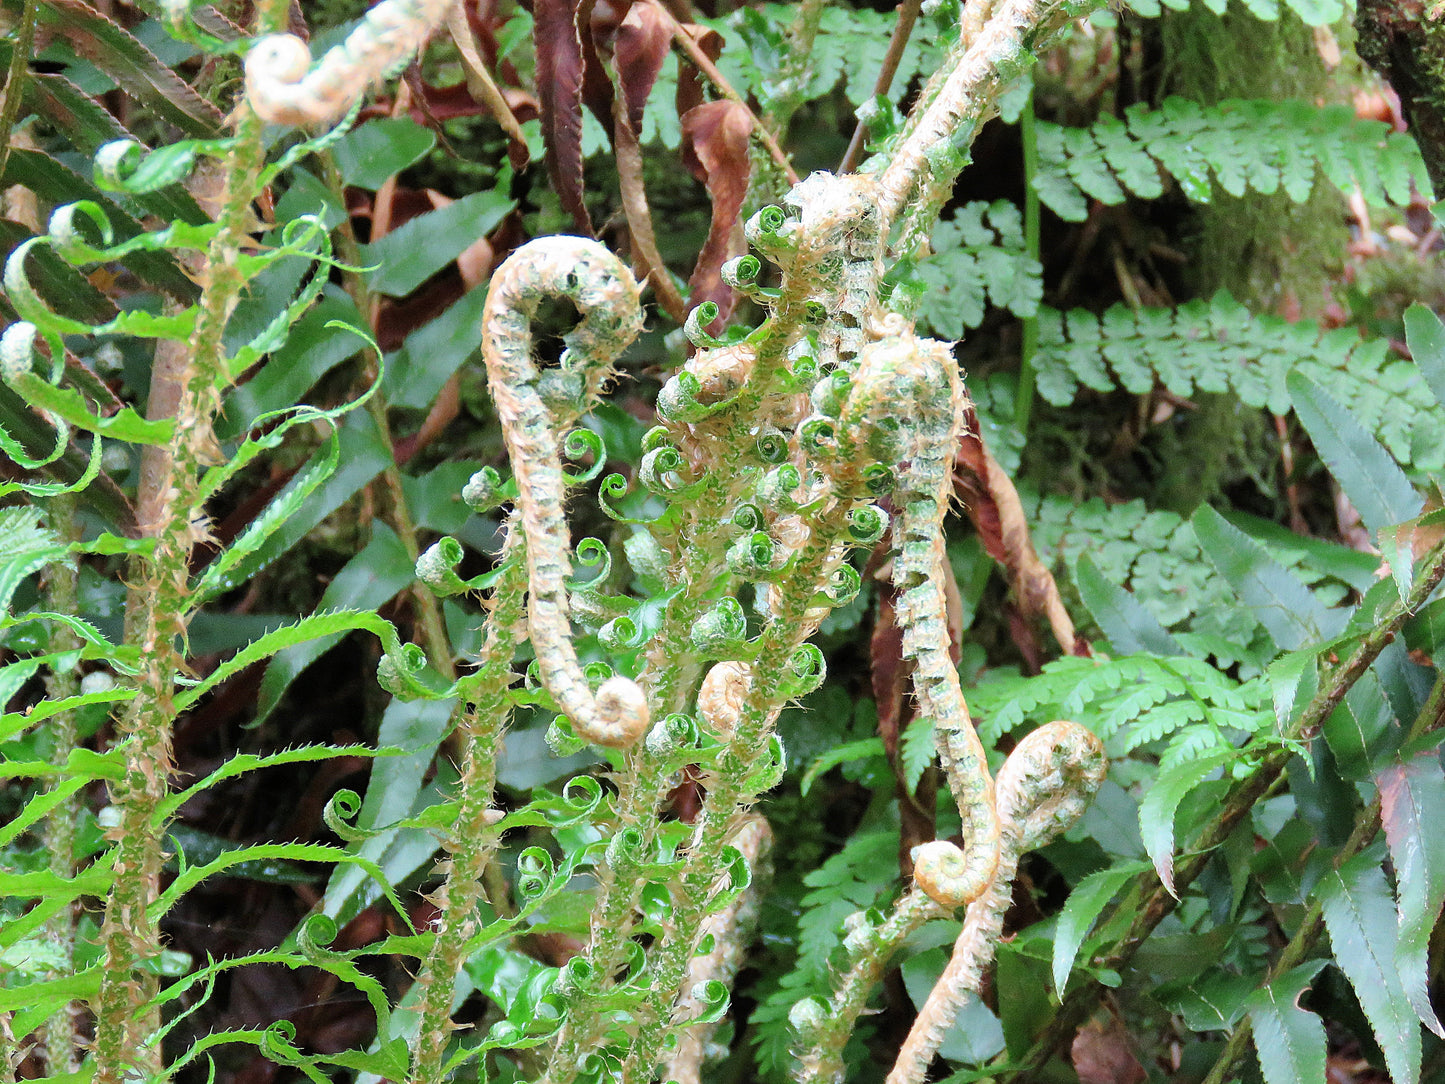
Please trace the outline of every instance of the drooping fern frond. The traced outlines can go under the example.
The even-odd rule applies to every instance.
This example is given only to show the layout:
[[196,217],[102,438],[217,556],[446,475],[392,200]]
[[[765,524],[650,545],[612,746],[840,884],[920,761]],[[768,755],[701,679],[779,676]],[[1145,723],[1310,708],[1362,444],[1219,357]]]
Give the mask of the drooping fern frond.
[[[1291,12],[1311,27],[1326,26],[1337,22],[1344,16],[1346,5],[1340,0],[1235,0],[1235,6],[1244,8],[1256,18],[1267,21],[1276,21],[1284,11]],[[1190,6],[1191,0],[1128,0],[1128,6],[1137,14],[1148,17],[1159,17],[1165,10],[1186,11]],[[1197,0],[1214,14],[1224,14],[1230,6],[1229,0]]]
[[1304,373],[1345,404],[1400,462],[1428,472],[1445,468],[1445,421],[1416,366],[1392,354],[1385,340],[1361,341],[1353,329],[1322,331],[1314,322],[1290,322],[1275,315],[1254,315],[1223,290],[1209,300],[1195,300],[1173,309],[1132,309],[1116,304],[1101,316],[1078,308],[1065,313],[1045,308],[1039,311],[1040,347],[1035,359],[1038,393],[1054,406],[1071,403],[1081,385],[1103,392],[1119,387],[1136,394],[1147,394],[1156,380],[1175,396],[1232,392],[1247,406],[1285,415],[1291,408],[1284,380],[1292,370]]
[[1126,109],[1123,119],[1106,114],[1088,128],[1067,128],[1041,121],[1038,126],[1039,167],[1032,184],[1040,199],[1065,220],[1081,221],[1087,216],[1087,196],[1110,205],[1122,203],[1128,192],[1143,198],[1156,198],[1164,192],[1161,173],[1173,177],[1189,200],[1208,203],[1216,185],[1236,198],[1249,190],[1268,195],[1282,190],[1296,203],[1309,197],[1318,169],[1331,184],[1345,192],[1357,186],[1370,204],[1409,203],[1411,182],[1427,191],[1424,166],[1415,143],[1404,133],[1393,132],[1382,122],[1357,118],[1350,107],[1338,103],[1321,107],[1307,102],[1231,99],[1209,107],[1181,97],[1169,97],[1155,110],[1140,102]]

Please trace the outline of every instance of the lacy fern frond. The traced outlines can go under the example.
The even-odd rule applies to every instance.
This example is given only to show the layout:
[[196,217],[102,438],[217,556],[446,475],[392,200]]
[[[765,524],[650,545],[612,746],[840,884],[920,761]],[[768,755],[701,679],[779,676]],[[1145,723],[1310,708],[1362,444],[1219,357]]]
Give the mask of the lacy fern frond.
[[1245,405],[1283,415],[1291,410],[1285,379],[1292,370],[1304,373],[1349,407],[1352,413],[1400,462],[1428,472],[1445,468],[1445,421],[1416,366],[1392,354],[1385,340],[1361,340],[1353,329],[1322,331],[1314,322],[1291,322],[1274,315],[1254,315],[1223,290],[1209,300],[1195,300],[1173,309],[1111,307],[1101,316],[1078,308],[1065,313],[1043,307],[1039,317],[1040,345],[1035,360],[1038,394],[1055,406],[1071,403],[1081,385],[1105,393],[1119,386],[1134,394],[1146,394],[1158,380],[1170,393],[1187,398],[1197,393],[1234,393]]
[[941,221],[930,239],[933,255],[918,267],[917,273],[926,291],[920,303],[918,317],[939,336],[953,339],[982,324],[986,301],[1023,319],[1036,314],[1042,294],[1042,265],[1027,254],[1021,214],[1015,203],[974,201],[958,209],[952,218]]
[[[1185,760],[1190,753],[1234,743],[1236,737],[1255,734],[1272,723],[1270,692],[1263,678],[1241,684],[1206,661],[1192,658],[1133,655],[1113,659],[1065,657],[1046,664],[1039,675],[998,677],[971,690],[971,701],[981,718],[980,735],[992,742],[1030,719],[1073,718],[1123,753],[1175,735],[1191,737],[1172,757]],[[1207,742],[1193,732],[1201,728],[1216,739]]]
[[[1291,12],[1311,27],[1327,26],[1337,22],[1346,14],[1346,5],[1340,0],[1234,0],[1234,7],[1246,9],[1255,18],[1266,21],[1276,21],[1285,12]],[[1128,0],[1128,6],[1137,14],[1148,17],[1158,17],[1166,10],[1187,11],[1192,0]],[[1231,6],[1229,0],[1200,0],[1201,5],[1215,14],[1224,14]]]
[[1357,118],[1350,106],[1335,104],[1320,107],[1307,102],[1231,99],[1209,107],[1181,97],[1169,97],[1155,110],[1140,102],[1126,109],[1123,119],[1106,114],[1088,128],[1067,128],[1045,122],[1037,124],[1039,167],[1032,184],[1040,199],[1066,221],[1084,221],[1090,197],[1112,206],[1123,202],[1127,192],[1149,200],[1163,194],[1162,174],[1172,177],[1189,200],[1208,203],[1216,187],[1237,198],[1250,190],[1267,195],[1283,190],[1295,203],[1308,198],[1319,170],[1334,187],[1347,192],[1357,187],[1370,204],[1409,203],[1411,182],[1428,191],[1422,159],[1414,142],[1406,134],[1393,132],[1382,122]]

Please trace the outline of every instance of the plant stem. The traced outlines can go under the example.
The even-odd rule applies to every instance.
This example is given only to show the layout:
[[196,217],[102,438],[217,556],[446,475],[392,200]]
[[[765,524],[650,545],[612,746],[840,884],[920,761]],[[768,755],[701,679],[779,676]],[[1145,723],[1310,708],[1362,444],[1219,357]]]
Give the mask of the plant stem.
[[[227,370],[225,326],[246,284],[237,259],[247,242],[250,208],[263,158],[261,122],[243,101],[237,112],[237,132],[227,164],[220,228],[206,252],[204,286],[171,436],[160,474],[162,499],[155,527],[156,546],[149,558],[138,559],[135,576],[146,611],[126,639],[138,648],[142,667],[135,696],[119,722],[117,738],[125,759],[123,775],[111,788],[119,823],[108,834],[115,844],[115,879],[107,899],[101,933],[104,961],[96,1007],[96,1084],[118,1084],[134,1071],[148,1077],[161,1074],[160,1052],[150,1041],[160,1025],[159,1009],[140,1010],[155,995],[156,977],[141,970],[160,950],[159,933],[147,909],[157,895],[162,861],[164,828],[156,809],[167,793],[172,765],[171,738],[176,712],[173,692],[184,665],[179,646],[185,642],[193,601],[188,579],[192,547],[204,537],[199,479],[215,455],[213,427]],[[285,25],[286,5],[278,0],[268,0],[257,9],[257,32],[270,33]]]
[[[429,661],[449,682],[455,679],[456,673],[440,600],[423,584],[415,581],[408,590],[416,613],[418,637]],[[416,524],[412,517],[402,484],[402,474],[394,459],[389,458],[380,476],[384,497],[382,512],[384,520],[393,528],[414,565],[421,552]],[[352,268],[362,265],[360,249],[348,215],[335,230],[337,252],[342,262]],[[364,320],[372,313],[374,299],[358,272],[349,269],[342,274],[344,287]],[[394,448],[384,392],[378,388],[367,401],[366,406],[387,448]],[[320,154],[324,181],[339,206],[345,207],[343,182],[332,153]],[[376,357],[367,349],[361,376],[368,383],[376,382],[379,375]]]
[[623,1069],[624,1081],[651,1080],[666,1033],[667,1013],[700,936],[710,897],[725,872],[724,849],[735,826],[737,810],[755,797],[747,782],[759,750],[766,750],[773,725],[786,699],[779,686],[793,654],[810,638],[822,616],[810,616],[812,596],[840,557],[834,540],[843,535],[847,524],[845,504],[824,515],[813,525],[812,541],[797,555],[794,572],[774,586],[780,606],[760,638],[759,652],[752,662],[753,680],[733,737],[718,763],[715,782],[709,790],[690,845],[666,936],[648,956],[652,979],[644,1001],[634,1012],[638,1033]]
[[[1305,916],[1295,934],[1268,971],[1266,985],[1304,962],[1324,931],[1323,904],[1317,896],[1310,903]],[[1371,844],[1382,826],[1382,799],[1378,791],[1350,837],[1332,860],[1336,870]],[[1236,1026],[1229,1040],[1203,1084],[1223,1084],[1232,1077],[1238,1064],[1245,1056],[1252,1034],[1252,1025],[1247,1015]],[[1445,709],[1445,674],[1436,681],[1404,744],[1440,727]]]
[[16,120],[19,116],[34,42],[38,0],[24,0],[19,23],[11,47],[11,56],[0,108],[0,176],[4,175],[12,142],[11,138]]
[[[77,802],[73,795],[53,809],[45,821],[44,846],[50,857],[50,872],[66,881],[74,875]],[[52,1076],[77,1071],[75,1019],[69,1000],[52,1012],[45,1029],[47,1070]],[[66,905],[49,918],[45,925],[45,936],[57,957],[56,978],[72,973],[76,933],[74,908]],[[57,563],[49,567],[45,584],[48,608],[55,613],[78,615],[78,570],[74,566]],[[67,493],[54,496],[46,503],[51,527],[63,541],[78,542],[80,535],[75,519],[76,495]],[[65,711],[52,716],[49,725],[54,746],[51,762],[63,767],[71,751],[78,745],[75,711]],[[76,665],[56,667],[46,676],[47,694],[51,700],[62,700],[77,694],[81,686]],[[78,651],[83,646],[79,636],[68,627],[57,623],[50,631],[51,651]]]
[[[898,7],[898,17],[873,90],[873,97],[881,98],[889,94],[896,73],[921,7],[922,0],[903,0]],[[860,119],[856,124],[848,147],[836,171],[840,174],[853,171],[861,158],[867,135],[867,123]]]
[[454,1026],[450,1021],[456,977],[466,962],[467,943],[478,928],[477,909],[484,895],[484,875],[498,840],[491,826],[498,813],[492,807],[496,775],[496,759],[510,707],[507,692],[513,678],[512,663],[526,630],[523,602],[527,586],[527,568],[519,552],[522,536],[520,530],[508,530],[509,548],[502,554],[503,569],[495,588],[477,673],[469,681],[471,704],[459,723],[465,741],[459,781],[457,816],[443,843],[451,858],[445,884],[436,897],[440,912],[436,925],[436,937],[416,979],[422,991],[419,1008],[421,1020],[413,1047],[412,1084],[442,1080],[445,1048]]
[[[1445,543],[1427,553],[1408,597],[1393,607],[1343,663],[1336,667],[1285,735],[1286,745],[1266,754],[1259,765],[1227,796],[1223,808],[1198,836],[1187,855],[1174,865],[1175,892],[1181,894],[1203,871],[1216,847],[1224,842],[1278,778],[1295,753],[1287,746],[1305,736],[1313,737],[1348,692],[1396,635],[1401,626],[1423,605],[1445,577]],[[1181,896],[1170,893],[1154,873],[1141,878],[1101,926],[1132,914],[1126,933],[1109,953],[1095,959],[1098,969],[1121,972],[1158,924],[1178,906]],[[1069,1043],[1103,992],[1102,984],[1094,980],[1083,982],[1067,994],[1053,1018],[1020,1062],[1017,1079],[1025,1082],[1039,1079],[1045,1064]],[[1428,709],[1438,716],[1443,702],[1433,695]]]

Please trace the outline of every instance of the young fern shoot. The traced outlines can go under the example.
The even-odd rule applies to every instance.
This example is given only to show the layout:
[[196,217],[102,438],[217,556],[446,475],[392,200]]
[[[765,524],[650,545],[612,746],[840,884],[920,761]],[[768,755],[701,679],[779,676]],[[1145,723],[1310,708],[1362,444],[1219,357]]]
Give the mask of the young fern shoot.
[[1054,721],[1028,734],[1008,757],[998,776],[996,788],[1000,839],[998,874],[982,895],[970,904],[963,928],[946,969],[929,994],[901,1050],[886,1084],[921,1084],[946,1033],[966,999],[979,993],[985,972],[1001,939],[1003,918],[1012,898],[1011,886],[1022,854],[1040,847],[1070,827],[1080,818],[1105,778],[1106,761],[1102,744],[1095,734],[1073,722]]
[[902,463],[893,492],[903,511],[894,528],[893,581],[898,591],[897,618],[903,632],[903,655],[915,660],[914,689],[923,714],[935,719],[940,755],[964,824],[965,848],[940,840],[924,845],[915,859],[915,880],[932,899],[947,906],[963,906],[978,897],[993,880],[998,863],[999,835],[992,779],[952,662],[942,583],[946,570],[942,525],[952,487],[951,466],[968,400],[948,345],[902,333],[865,346],[840,421],[844,457],[852,464]]
[[258,39],[246,56],[245,73],[246,97],[255,113],[269,123],[309,126],[331,124],[344,116],[371,86],[390,75],[420,50],[455,0],[384,0],[371,9],[343,43],[330,49],[313,69],[309,45],[292,34],[275,34]]
[[[569,535],[564,511],[565,489],[557,436],[587,409],[612,373],[612,364],[641,330],[642,318],[637,284],[621,261],[598,243],[573,236],[535,239],[511,255],[494,274],[483,314],[483,356],[516,480],[529,577],[528,624],[543,684],[584,740],[611,747],[629,747],[646,733],[650,716],[646,696],[636,683],[620,675],[607,679],[595,693],[589,688],[572,645],[567,585],[571,572]],[[544,299],[569,297],[583,319],[566,337],[560,368],[542,371],[533,357],[532,320]]]

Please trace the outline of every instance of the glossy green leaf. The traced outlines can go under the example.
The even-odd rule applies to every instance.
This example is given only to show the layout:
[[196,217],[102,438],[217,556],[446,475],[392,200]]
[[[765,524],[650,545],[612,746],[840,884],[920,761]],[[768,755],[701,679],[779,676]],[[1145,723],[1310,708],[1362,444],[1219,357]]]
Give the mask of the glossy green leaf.
[[1404,316],[1407,343],[1414,361],[1441,407],[1445,409],[1445,325],[1430,309],[1417,302],[1407,309]]
[[1404,989],[1395,961],[1398,939],[1395,903],[1380,865],[1383,850],[1376,845],[1336,869],[1329,870],[1316,887],[1337,964],[1349,980],[1384,1053],[1391,1077],[1397,1081],[1417,1081],[1421,1062],[1420,1020]]
[[1295,650],[1312,641],[1334,635],[1343,623],[1345,615],[1327,610],[1309,590],[1269,556],[1263,547],[1228,522],[1210,506],[1202,505],[1194,514],[1191,521],[1205,555],[1283,650]]
[[414,218],[381,239],[363,247],[362,265],[377,268],[367,274],[367,286],[375,292],[398,297],[407,295],[461,254],[470,244],[485,237],[515,207],[515,202],[498,190],[473,193],[439,209]]
[[1428,962],[1431,936],[1445,900],[1445,831],[1436,832],[1445,825],[1445,777],[1437,751],[1431,749],[1386,769],[1377,778],[1381,803],[1381,818],[1395,872],[1398,900],[1398,939],[1393,960],[1405,993],[1420,1020],[1436,1034],[1445,1038],[1445,1032],[1430,1003]]
[[1145,848],[1164,886],[1173,894],[1174,821],[1177,810],[1186,795],[1213,773],[1237,759],[1239,751],[1232,748],[1215,748],[1161,770],[1150,786],[1140,807],[1140,829]]
[[1299,1007],[1299,999],[1323,965],[1324,961],[1312,961],[1285,974],[1259,989],[1248,1001],[1249,1013],[1255,1047],[1266,1084],[1315,1084],[1326,1079],[1326,1039],[1323,1021],[1317,1015]]
[[1153,615],[1129,592],[1115,584],[1101,573],[1091,557],[1086,553],[1079,558],[1074,571],[1075,582],[1085,605],[1115,649],[1123,654],[1146,653],[1167,656],[1183,655],[1184,651]]
[[484,284],[474,288],[429,323],[408,335],[401,352],[388,357],[382,392],[392,406],[421,410],[428,409],[445,383],[468,359],[480,350],[482,316],[488,287]]
[[422,158],[435,144],[435,134],[405,116],[372,120],[359,125],[337,142],[331,150],[345,184],[374,191],[386,181]]
[[1181,1016],[1192,1031],[1217,1031],[1230,1029],[1245,1014],[1249,999],[1258,987],[1258,976],[1237,975],[1215,968],[1186,983],[1172,983],[1156,988],[1155,997],[1172,1012]]
[[1407,538],[1401,539],[1389,528],[1418,516],[1424,502],[1391,456],[1335,398],[1302,373],[1294,372],[1286,380],[1294,408],[1320,455],[1372,535],[1379,538],[1402,597],[1408,593],[1411,584],[1413,556]]
[[1410,519],[1420,512],[1423,502],[1393,458],[1351,415],[1347,408],[1307,376],[1297,372],[1289,375],[1287,382],[1295,410],[1319,453],[1372,534]]
[[1052,967],[1053,981],[1056,993],[1062,996],[1080,946],[1104,908],[1127,882],[1149,867],[1143,862],[1130,862],[1090,874],[1074,888],[1059,917],[1054,940]]

